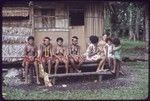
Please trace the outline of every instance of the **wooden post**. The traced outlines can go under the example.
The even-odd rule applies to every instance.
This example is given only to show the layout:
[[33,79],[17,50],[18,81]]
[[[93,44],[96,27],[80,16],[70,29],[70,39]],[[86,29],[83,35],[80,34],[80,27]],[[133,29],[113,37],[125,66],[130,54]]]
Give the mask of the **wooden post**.
[[52,84],[55,85],[56,83],[56,78],[55,77],[50,80],[52,80]]
[[102,80],[102,75],[98,75],[98,81],[101,82]]
[[29,14],[30,18],[31,31],[31,35],[34,36],[34,28],[35,30],[34,21],[34,8],[33,1],[30,1],[29,3],[30,15]]
[[69,21],[69,6],[67,4],[67,12],[68,24],[68,47],[70,44],[70,34]]
[[116,66],[115,77],[116,78],[120,77],[119,76],[120,67],[120,63],[118,59]]

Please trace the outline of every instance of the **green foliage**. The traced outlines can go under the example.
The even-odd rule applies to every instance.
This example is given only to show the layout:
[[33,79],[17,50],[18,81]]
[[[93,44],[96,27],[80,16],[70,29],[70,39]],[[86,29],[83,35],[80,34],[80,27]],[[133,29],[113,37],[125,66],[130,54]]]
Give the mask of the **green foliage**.
[[129,30],[130,20],[129,21],[130,17],[129,13],[132,12],[132,20],[131,24],[132,24],[131,26],[133,30],[134,33],[135,31],[135,25],[137,13],[136,13],[139,9],[140,13],[140,19],[138,21],[138,25],[140,29],[144,30],[144,5],[143,3],[139,3],[123,2],[115,2],[111,3],[109,1],[105,8],[106,13],[105,15],[104,22],[105,22],[104,24],[105,32],[109,32],[111,35],[114,34],[118,35],[122,37],[124,36],[128,36],[130,34],[125,31]]

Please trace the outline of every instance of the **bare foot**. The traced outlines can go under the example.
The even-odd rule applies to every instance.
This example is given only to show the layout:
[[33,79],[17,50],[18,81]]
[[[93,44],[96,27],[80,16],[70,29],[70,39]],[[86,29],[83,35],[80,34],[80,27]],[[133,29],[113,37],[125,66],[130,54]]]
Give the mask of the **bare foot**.
[[24,83],[25,84],[29,84],[29,83],[26,79]]
[[100,69],[102,70],[98,70],[101,71],[106,71],[104,69]]
[[96,72],[99,72],[101,70],[97,69]]
[[100,72],[104,70],[99,70],[96,72]]
[[39,85],[40,83],[38,79],[36,83]]
[[102,71],[108,71],[110,69],[105,69]]
[[122,75],[126,75],[122,72],[124,71],[120,71],[118,72]]
[[52,83],[50,83],[46,86],[51,87],[52,85]]
[[81,70],[77,70],[78,73],[81,73]]
[[115,73],[115,71],[113,70],[110,72]]

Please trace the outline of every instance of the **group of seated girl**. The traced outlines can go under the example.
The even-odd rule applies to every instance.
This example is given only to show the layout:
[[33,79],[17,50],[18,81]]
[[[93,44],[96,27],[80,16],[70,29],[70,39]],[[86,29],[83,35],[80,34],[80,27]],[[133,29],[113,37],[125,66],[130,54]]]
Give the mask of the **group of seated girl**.
[[57,44],[55,47],[50,43],[51,39],[49,37],[45,37],[43,40],[43,43],[40,45],[39,52],[37,47],[34,43],[34,37],[30,36],[28,39],[28,43],[25,47],[24,53],[25,51],[25,56],[23,60],[23,64],[22,64],[25,68],[25,82],[29,81],[28,80],[27,76],[28,72],[29,64],[34,64],[35,68],[37,85],[38,83],[39,85],[38,66],[39,63],[43,65],[44,69],[45,69],[47,65],[48,69],[48,73],[51,74],[51,69],[54,63],[54,67],[55,71],[54,72],[56,75],[59,63],[64,63],[65,65],[66,73],[68,73],[69,67],[69,62],[71,65],[70,67],[75,69],[77,72],[81,72],[80,68],[82,63],[85,61],[97,61],[99,64],[97,68],[96,72],[103,71],[105,71],[104,67],[106,63],[107,60],[109,64],[109,66],[113,68],[110,72],[115,73],[116,67],[116,63],[120,63],[117,61],[120,61],[121,57],[120,58],[121,48],[120,41],[118,38],[114,38],[113,41],[111,38],[107,38],[107,35],[105,34],[104,33],[100,42],[98,37],[93,35],[89,37],[90,43],[86,51],[83,55],[80,52],[81,48],[78,43],[78,38],[77,36],[73,36],[72,39],[72,43],[68,46],[70,47],[65,48],[63,44],[63,38],[59,37],[56,40]]

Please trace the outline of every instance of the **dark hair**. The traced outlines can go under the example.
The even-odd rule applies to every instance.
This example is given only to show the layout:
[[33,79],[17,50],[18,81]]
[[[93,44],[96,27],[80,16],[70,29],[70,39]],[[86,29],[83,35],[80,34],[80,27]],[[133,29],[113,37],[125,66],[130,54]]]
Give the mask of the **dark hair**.
[[119,38],[115,38],[113,39],[113,43],[115,46],[119,46],[121,43],[120,44],[120,39]]
[[58,37],[56,41],[58,42],[60,39],[63,43],[63,38],[62,37]]
[[27,40],[29,41],[30,39],[34,40],[34,37],[33,36],[29,36]]
[[91,35],[89,39],[90,39],[91,43],[93,43],[93,44],[98,42],[98,40],[99,40],[97,36]]
[[112,40],[109,36],[106,40],[107,43],[109,41],[112,42]]
[[48,39],[50,42],[50,38],[48,37],[44,37],[44,39]]
[[105,32],[103,35],[102,33],[102,36],[107,35]]
[[79,38],[76,36],[71,37],[77,39]]

